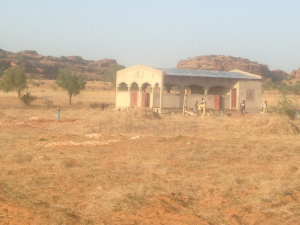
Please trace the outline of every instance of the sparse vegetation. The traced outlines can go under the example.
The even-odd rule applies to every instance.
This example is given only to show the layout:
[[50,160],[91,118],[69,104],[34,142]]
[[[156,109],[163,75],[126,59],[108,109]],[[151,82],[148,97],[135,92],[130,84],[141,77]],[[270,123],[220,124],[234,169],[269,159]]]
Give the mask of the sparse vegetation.
[[278,112],[281,114],[286,115],[293,120],[294,118],[295,120],[295,113],[294,109],[296,108],[296,104],[294,103],[285,96],[283,96],[278,102]]
[[0,51],[0,58],[6,58],[7,57],[7,53],[4,51]]
[[110,64],[108,70],[104,73],[103,78],[103,80],[106,82],[110,82],[113,88],[114,87],[116,86],[116,73],[117,71],[125,68],[124,66],[117,64]]
[[[73,99],[73,106],[63,105],[65,93],[60,88],[54,93],[52,87],[54,80],[44,80],[45,85],[31,87],[31,93],[38,93],[42,95],[29,107],[24,107],[17,99],[0,92],[1,101],[0,122],[1,129],[0,136],[0,169],[2,176],[0,180],[0,220],[6,223],[49,224],[128,224],[133,221],[137,224],[179,223],[192,224],[234,224],[249,224],[249,217],[252,224],[294,224],[299,221],[299,199],[300,195],[299,176],[299,133],[300,121],[276,114],[239,116],[239,112],[233,113],[231,117],[200,117],[196,121],[199,125],[197,131],[190,132],[182,125],[194,123],[195,119],[191,117],[182,117],[181,114],[169,115],[163,114],[159,121],[156,113],[150,110],[141,109],[124,112],[109,110],[99,114],[99,110],[91,110],[91,103],[106,102],[113,104],[116,94],[112,91],[106,91],[96,96],[92,89],[98,90],[106,86],[101,82],[87,82],[87,87],[78,100]],[[51,106],[61,105],[61,123],[56,122],[56,107],[47,111],[45,99],[52,101]],[[99,132],[99,122],[114,124],[114,133]],[[278,95],[271,96],[268,92],[263,95],[263,99],[268,101],[270,105],[277,106]],[[145,130],[141,134],[141,129],[145,128],[145,124],[153,126],[152,131]],[[289,95],[285,99],[290,100],[298,97]],[[128,131],[123,130],[126,122]],[[160,123],[160,130],[155,126]],[[132,128],[127,124],[134,124]]]
[[287,94],[291,94],[300,95],[300,87],[299,83],[296,83],[294,86],[290,81],[289,84],[285,83],[286,82],[278,83],[272,82],[272,80],[271,79],[267,79],[263,81],[263,90],[278,90],[285,95]]
[[28,92],[26,94],[21,97],[21,101],[26,105],[30,105],[31,103],[32,102],[37,99],[36,97],[32,95]]
[[1,89],[5,92],[9,92],[16,91],[18,94],[18,98],[22,97],[21,96],[21,92],[27,87],[27,77],[26,77],[24,69],[20,67],[14,67],[10,69],[5,71],[2,79],[0,82],[0,89]]
[[71,106],[71,100],[72,96],[76,96],[76,95],[80,94],[80,91],[85,89],[86,79],[85,77],[80,74],[74,73],[68,68],[67,67],[59,70],[59,75],[56,81],[56,84],[60,87],[67,91],[69,96],[69,103]]
[[4,73],[4,69],[0,68],[0,79],[2,77]]

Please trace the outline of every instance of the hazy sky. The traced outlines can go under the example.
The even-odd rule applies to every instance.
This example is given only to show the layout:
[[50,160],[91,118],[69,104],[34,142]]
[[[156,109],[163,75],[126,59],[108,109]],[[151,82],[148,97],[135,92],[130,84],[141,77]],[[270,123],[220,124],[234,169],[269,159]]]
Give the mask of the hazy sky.
[[107,58],[116,59],[118,63],[127,67],[137,64],[142,64],[156,68],[176,67],[179,60],[202,55],[228,55],[246,58],[250,60],[269,65],[270,69],[281,69],[289,73],[293,70],[300,68],[300,0],[158,0],[0,0],[0,48],[7,51],[17,52],[24,50],[34,50],[43,55],[60,56],[79,55],[85,59],[96,60]]

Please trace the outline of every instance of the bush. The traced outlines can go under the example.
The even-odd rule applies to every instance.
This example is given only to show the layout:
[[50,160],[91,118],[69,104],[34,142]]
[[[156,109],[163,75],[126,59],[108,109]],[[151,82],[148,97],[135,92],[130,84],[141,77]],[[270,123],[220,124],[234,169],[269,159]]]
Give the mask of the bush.
[[0,68],[0,79],[4,73],[4,69]]
[[44,99],[44,103],[47,107],[48,110],[52,105],[53,107],[53,101],[52,100]]
[[6,58],[7,57],[7,53],[4,51],[2,52],[0,52],[0,58]]
[[30,105],[30,103],[37,99],[34,95],[33,97],[28,91],[27,94],[26,94],[21,97],[21,101],[26,105]]
[[21,97],[21,93],[27,86],[27,78],[25,74],[25,70],[21,67],[17,66],[18,67],[13,67],[8,70],[5,71],[1,81],[0,82],[0,89],[3,89],[4,93],[5,92],[17,91],[18,95],[18,99],[19,98]]
[[294,110],[295,106],[292,101],[287,99],[284,95],[282,99],[278,101],[278,110],[279,114],[286,115],[291,119],[295,119],[295,112]]
[[94,109],[94,108],[101,107],[96,103],[90,103],[90,107]]
[[63,62],[67,62],[68,60],[65,56],[61,56],[59,59],[59,61]]

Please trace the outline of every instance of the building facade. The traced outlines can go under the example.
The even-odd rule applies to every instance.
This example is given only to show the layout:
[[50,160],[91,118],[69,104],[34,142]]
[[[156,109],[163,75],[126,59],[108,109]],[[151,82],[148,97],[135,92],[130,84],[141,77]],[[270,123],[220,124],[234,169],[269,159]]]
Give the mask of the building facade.
[[192,109],[196,101],[200,102],[203,97],[206,101],[206,107],[213,109],[223,109],[238,110],[240,104],[244,99],[246,102],[246,112],[254,113],[260,110],[262,90],[262,79],[260,76],[238,70],[234,70],[229,72],[219,71],[210,71],[172,68],[166,69],[156,69],[141,65],[136,65],[117,72],[116,81],[116,108],[139,107],[143,107],[152,108],[161,113],[176,109],[183,108],[184,89],[188,89],[187,100],[187,107]]

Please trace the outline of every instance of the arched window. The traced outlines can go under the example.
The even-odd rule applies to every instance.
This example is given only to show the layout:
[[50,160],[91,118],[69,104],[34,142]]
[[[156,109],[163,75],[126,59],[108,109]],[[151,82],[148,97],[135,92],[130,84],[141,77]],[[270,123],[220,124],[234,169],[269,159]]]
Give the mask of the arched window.
[[150,84],[146,82],[146,84],[145,82],[142,86],[142,92],[152,92],[152,88]]
[[130,91],[133,92],[137,92],[139,89],[138,84],[135,82],[131,84]]
[[118,91],[128,91],[128,87],[126,83],[123,82],[119,84],[118,87]]

